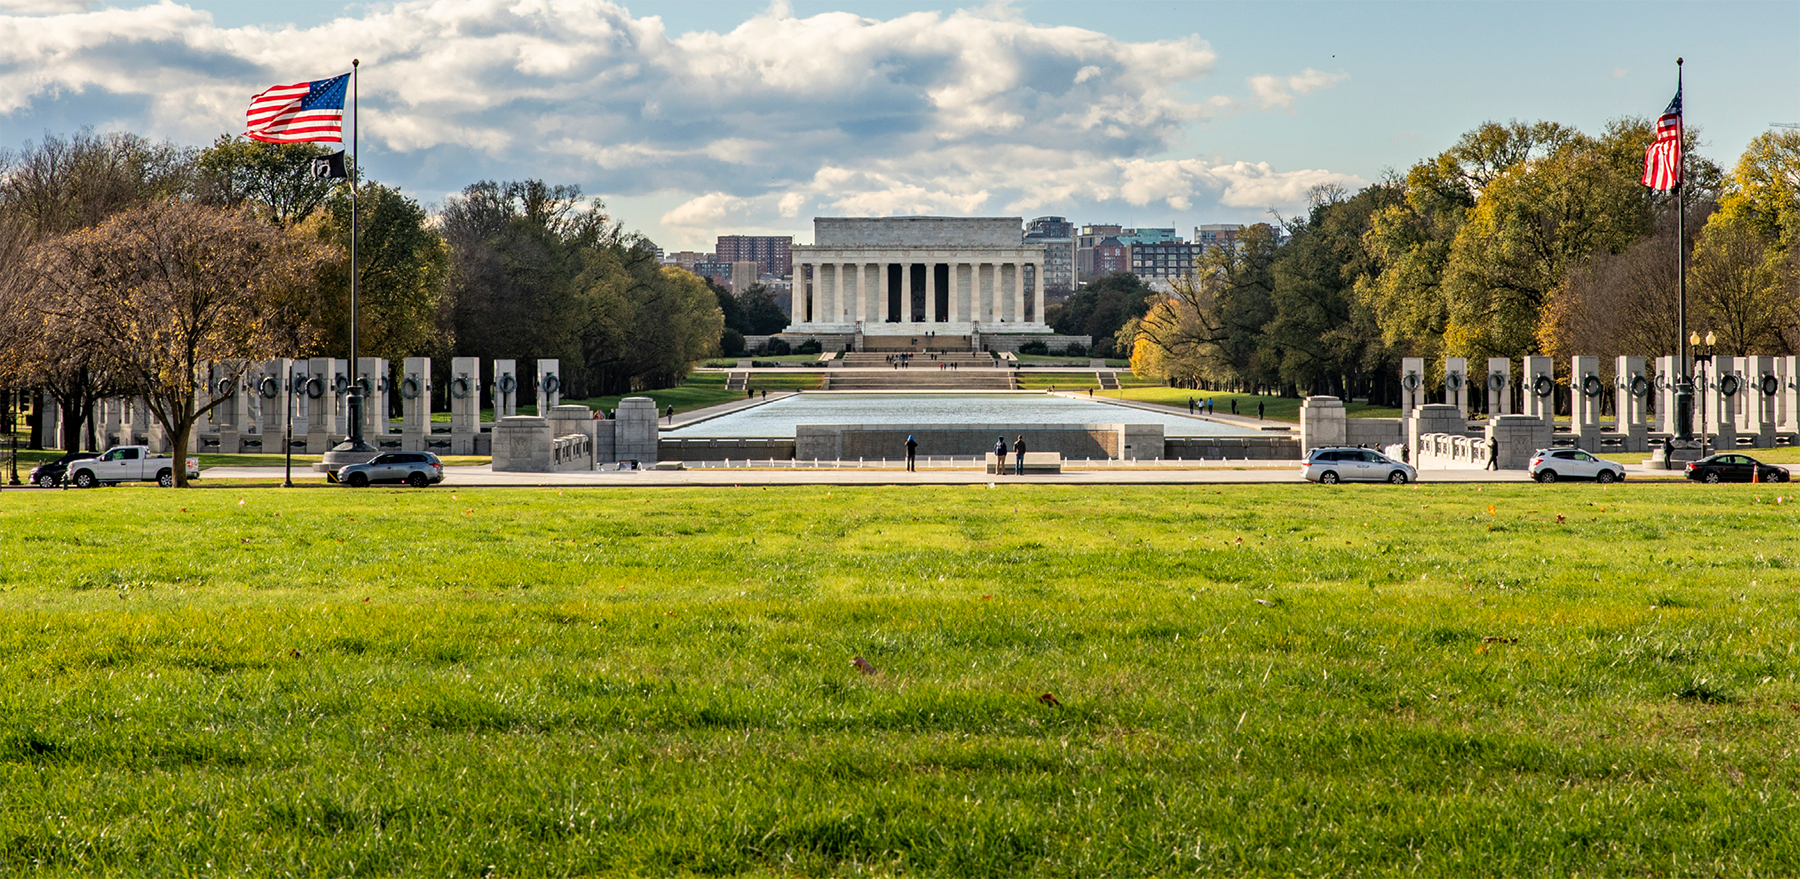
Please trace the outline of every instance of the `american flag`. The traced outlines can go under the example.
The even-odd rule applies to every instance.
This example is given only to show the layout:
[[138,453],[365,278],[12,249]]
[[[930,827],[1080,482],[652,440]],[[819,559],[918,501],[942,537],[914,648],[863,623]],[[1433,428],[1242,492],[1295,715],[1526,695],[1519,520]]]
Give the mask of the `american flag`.
[[1656,124],[1656,140],[1647,148],[1642,184],[1657,190],[1673,190],[1682,180],[1682,99],[1680,86],[1677,93]]
[[341,142],[344,104],[350,73],[328,79],[272,87],[255,96],[247,112],[246,136],[254,140],[274,143]]

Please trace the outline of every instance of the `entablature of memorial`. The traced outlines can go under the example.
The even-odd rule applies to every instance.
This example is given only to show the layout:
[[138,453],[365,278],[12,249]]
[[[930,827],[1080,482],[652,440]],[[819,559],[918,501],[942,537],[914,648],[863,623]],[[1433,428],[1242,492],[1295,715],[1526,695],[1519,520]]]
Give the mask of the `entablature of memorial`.
[[858,262],[886,262],[890,263],[913,262],[961,262],[966,263],[1003,261],[1018,262],[1042,262],[1045,258],[1044,250],[1027,248],[989,248],[927,249],[903,247],[859,247],[849,248],[797,246],[791,250],[794,261],[807,263]]

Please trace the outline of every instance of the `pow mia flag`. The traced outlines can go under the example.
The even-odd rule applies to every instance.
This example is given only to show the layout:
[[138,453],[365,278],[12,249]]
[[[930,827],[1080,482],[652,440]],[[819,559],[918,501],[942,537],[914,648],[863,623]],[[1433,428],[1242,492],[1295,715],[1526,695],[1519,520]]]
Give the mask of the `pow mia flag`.
[[339,152],[313,158],[311,166],[311,176],[315,179],[346,179],[347,175],[344,150]]

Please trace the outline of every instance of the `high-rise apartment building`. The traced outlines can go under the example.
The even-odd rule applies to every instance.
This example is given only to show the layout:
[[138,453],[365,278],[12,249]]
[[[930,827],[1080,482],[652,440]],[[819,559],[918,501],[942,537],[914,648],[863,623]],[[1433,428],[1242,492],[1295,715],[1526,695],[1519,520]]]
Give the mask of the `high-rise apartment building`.
[[1239,237],[1245,227],[1240,224],[1208,224],[1195,227],[1193,241],[1199,244],[1207,246],[1222,246],[1235,247]]
[[1044,273],[1043,285],[1046,295],[1053,298],[1065,295],[1073,289],[1075,278],[1075,227],[1063,217],[1039,217],[1027,222],[1023,241],[1030,245],[1044,245],[1046,254],[1042,269]]
[[1097,224],[1081,226],[1076,238],[1076,269],[1078,281],[1090,280],[1106,272],[1098,270],[1095,261],[1095,250],[1105,239],[1118,235],[1123,229],[1117,225]]
[[718,262],[726,263],[753,261],[758,262],[762,275],[785,276],[791,272],[792,260],[791,254],[792,236],[760,236],[726,235],[717,237],[715,255]]

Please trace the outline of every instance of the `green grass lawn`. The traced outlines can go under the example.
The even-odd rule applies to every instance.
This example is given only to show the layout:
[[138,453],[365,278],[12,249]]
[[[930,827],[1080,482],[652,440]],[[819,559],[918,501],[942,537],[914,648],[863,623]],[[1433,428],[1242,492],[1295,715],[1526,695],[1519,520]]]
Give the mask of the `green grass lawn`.
[[[1156,385],[1136,387],[1127,386],[1123,390],[1123,398],[1185,407],[1190,398],[1201,402],[1211,398],[1215,403],[1215,411],[1221,414],[1229,414],[1232,400],[1237,402],[1239,416],[1255,417],[1257,403],[1264,403],[1266,420],[1298,423],[1301,399],[1250,394],[1200,391]],[[1359,401],[1351,401],[1344,404],[1348,417],[1378,417],[1397,418],[1400,414],[1398,408],[1375,406]],[[1120,392],[1108,392],[1108,395],[1118,396]]]
[[1049,487],[562,490],[174,491],[139,488],[0,496],[0,875],[502,875],[734,873],[977,875],[1793,875],[1800,872],[1800,579],[1795,568],[1798,506],[1761,486]]

